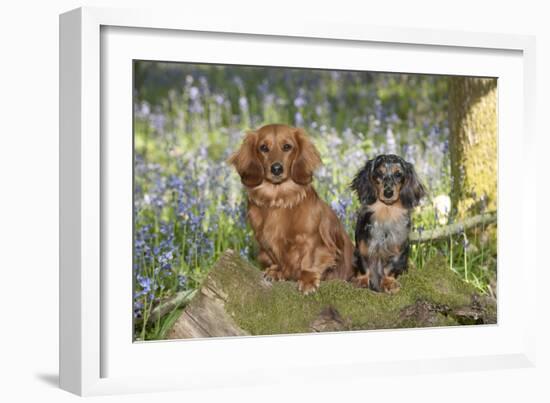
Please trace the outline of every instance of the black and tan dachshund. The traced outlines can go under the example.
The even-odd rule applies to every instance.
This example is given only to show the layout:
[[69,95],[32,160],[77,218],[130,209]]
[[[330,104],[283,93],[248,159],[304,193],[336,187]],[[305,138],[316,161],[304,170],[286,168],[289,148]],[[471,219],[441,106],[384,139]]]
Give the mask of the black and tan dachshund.
[[411,212],[425,194],[425,190],[416,173],[412,164],[395,155],[380,155],[375,158],[367,161],[366,165],[358,172],[352,183],[352,188],[358,195],[361,205],[355,231],[356,250],[354,258],[356,275],[354,281],[359,287],[367,287],[373,290],[393,293],[399,290],[399,285],[396,278],[406,270],[409,251],[409,244],[408,239],[411,226]]

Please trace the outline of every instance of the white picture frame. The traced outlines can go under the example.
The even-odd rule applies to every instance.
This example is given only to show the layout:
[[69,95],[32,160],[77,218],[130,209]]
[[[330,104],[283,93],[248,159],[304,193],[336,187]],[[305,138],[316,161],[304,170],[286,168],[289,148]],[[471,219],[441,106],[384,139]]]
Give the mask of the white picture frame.
[[[248,21],[245,29],[238,19],[210,20],[165,11],[80,8],[60,16],[60,386],[79,395],[90,395],[268,383],[319,380],[337,371],[339,378],[385,374],[528,367],[535,361],[534,320],[519,313],[536,312],[534,290],[513,289],[507,273],[513,264],[522,278],[536,277],[535,246],[526,239],[535,232],[536,212],[516,198],[514,206],[521,206],[513,219],[510,215],[512,182],[518,180],[526,190],[534,188],[535,177],[518,178],[510,164],[512,156],[528,162],[534,153],[534,39],[528,36],[363,26],[321,21],[287,27],[270,21]],[[336,334],[279,336],[134,343],[127,333],[128,319],[120,315],[130,294],[117,292],[129,275],[109,269],[114,261],[125,263],[132,250],[126,250],[132,205],[127,203],[131,166],[128,125],[132,113],[131,88],[126,78],[129,59],[142,59],[275,65],[268,52],[245,53],[254,46],[270,47],[294,54],[297,67],[361,67],[363,51],[377,56],[366,62],[371,70],[499,76],[499,317],[497,326],[340,333]],[[352,355],[366,341],[396,345],[393,355]],[[316,57],[312,48],[317,46],[341,53],[347,65]],[[133,357],[156,363],[155,372],[133,372]],[[203,50],[209,46],[219,46],[219,41],[231,43],[230,52],[209,53]],[[340,353],[317,355],[316,351],[332,343],[343,346]],[[454,350],[436,342],[440,338],[456,340]],[[300,60],[300,53],[309,47],[311,58]],[[185,365],[173,358],[177,354],[186,356]],[[111,159],[115,153],[122,168],[114,166]],[[114,127],[127,135],[109,135]],[[186,40],[187,50],[175,50]],[[131,44],[139,35],[139,48]],[[462,58],[470,54],[472,64]],[[284,351],[301,352],[287,356]],[[521,113],[511,114],[519,106]]]

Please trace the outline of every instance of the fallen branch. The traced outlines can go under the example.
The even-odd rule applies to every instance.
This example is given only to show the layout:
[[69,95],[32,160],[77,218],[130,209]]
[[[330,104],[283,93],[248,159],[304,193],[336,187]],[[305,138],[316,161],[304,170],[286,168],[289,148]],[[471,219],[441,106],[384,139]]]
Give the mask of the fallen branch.
[[497,219],[497,214],[496,213],[490,213],[479,215],[451,224],[433,229],[420,232],[419,231],[411,232],[408,239],[412,242],[422,242],[433,241],[447,238],[452,235],[458,234],[477,226],[496,223]]

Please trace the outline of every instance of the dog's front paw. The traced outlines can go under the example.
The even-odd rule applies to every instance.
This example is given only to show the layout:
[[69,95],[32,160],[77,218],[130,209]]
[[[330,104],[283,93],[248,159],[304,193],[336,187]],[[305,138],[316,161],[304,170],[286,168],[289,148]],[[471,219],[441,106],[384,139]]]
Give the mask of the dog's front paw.
[[370,276],[367,274],[363,275],[361,275],[357,277],[352,280],[353,284],[354,284],[358,287],[363,288],[369,288],[370,283],[369,278]]
[[271,266],[267,268],[264,272],[264,279],[271,282],[272,281],[279,281],[284,280],[283,274],[278,265],[272,265]]
[[302,294],[306,295],[314,293],[319,288],[320,282],[320,276],[318,273],[310,271],[303,271],[300,273],[300,277],[298,281],[298,289]]
[[384,276],[381,283],[381,290],[389,294],[393,294],[397,293],[400,289],[400,285],[399,283],[394,277],[390,276]]

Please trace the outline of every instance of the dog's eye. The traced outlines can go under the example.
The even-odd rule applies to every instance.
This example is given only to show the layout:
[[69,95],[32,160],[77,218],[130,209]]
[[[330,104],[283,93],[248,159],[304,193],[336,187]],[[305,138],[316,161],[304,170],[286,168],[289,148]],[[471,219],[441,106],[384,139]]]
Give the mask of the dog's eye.
[[260,151],[265,153],[269,151],[269,149],[267,145],[263,144],[264,145],[261,145],[259,149],[260,149]]
[[395,178],[397,179],[401,179],[403,175],[402,174],[401,172],[396,172],[394,175]]
[[282,149],[286,152],[291,150],[292,148],[293,147],[289,144],[284,144]]

